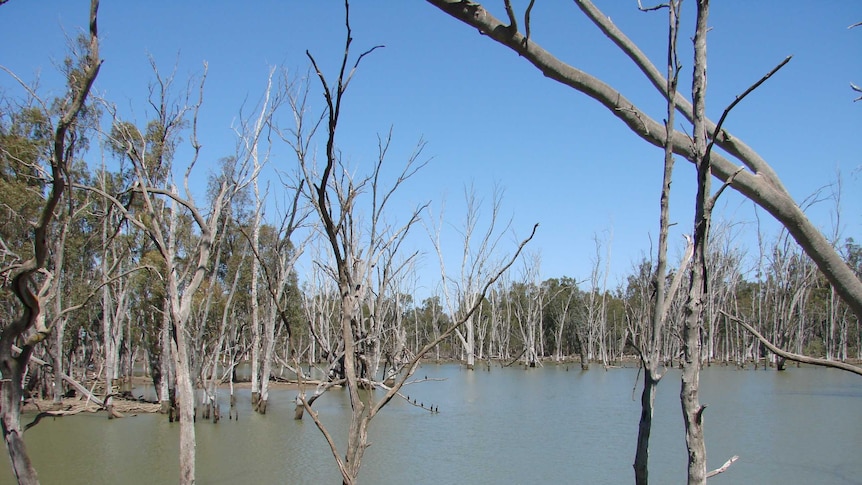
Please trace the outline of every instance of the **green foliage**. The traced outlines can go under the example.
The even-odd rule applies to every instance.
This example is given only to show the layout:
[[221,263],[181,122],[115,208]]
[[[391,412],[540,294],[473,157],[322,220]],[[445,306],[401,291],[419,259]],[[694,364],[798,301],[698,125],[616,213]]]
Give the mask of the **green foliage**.
[[33,107],[26,107],[0,119],[0,236],[9,250],[21,259],[29,258],[32,252],[31,228],[41,212],[44,201],[44,192],[48,181],[44,171],[49,159],[52,136],[51,122],[40,109]]

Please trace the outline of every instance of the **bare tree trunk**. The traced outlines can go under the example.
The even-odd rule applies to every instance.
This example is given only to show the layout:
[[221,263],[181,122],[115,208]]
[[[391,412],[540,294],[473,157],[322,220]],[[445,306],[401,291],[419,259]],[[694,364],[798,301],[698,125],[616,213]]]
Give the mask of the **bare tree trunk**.
[[175,372],[173,371],[172,358],[171,336],[170,303],[166,300],[162,311],[162,315],[159,340],[161,348],[159,363],[161,370],[161,378],[159,387],[157,390],[161,406],[159,411],[163,414],[171,413],[174,404],[171,389],[175,389]]
[[706,257],[710,220],[710,183],[711,179],[709,153],[707,153],[707,134],[704,124],[705,114],[706,66],[706,40],[709,0],[698,0],[696,30],[694,42],[694,69],[692,85],[694,111],[693,132],[697,171],[697,197],[695,206],[693,263],[683,330],[684,355],[680,394],[685,428],[686,444],[688,452],[688,485],[702,485],[706,483],[706,451],[703,430],[703,412],[705,408],[699,403],[699,382],[701,362],[702,323],[704,291],[706,284]]
[[[251,350],[251,398],[252,408],[256,410],[260,397],[260,362],[261,340],[260,301],[258,294],[258,281],[260,269],[260,263],[257,257],[252,260],[251,273],[250,294],[251,306],[251,329],[252,333]],[[251,244],[256,252],[260,246],[259,244],[260,226],[260,209],[259,207],[254,216]]]
[[54,407],[59,407],[62,403],[64,395],[64,388],[62,374],[64,371],[64,346],[66,319],[61,317],[55,325],[55,350],[53,370],[54,372],[54,389],[53,402]]
[[[660,204],[660,226],[656,268],[653,281],[653,287],[655,292],[648,347],[640,352],[644,372],[641,408],[634,466],[636,485],[648,485],[648,467],[649,445],[657,386],[662,377],[658,369],[661,362],[661,349],[666,316],[673,294],[666,296],[665,289],[666,284],[667,244],[669,228],[669,201],[674,159],[671,143],[665,143],[664,152],[664,168]],[[678,30],[680,1],[672,0],[667,5],[669,17],[668,22],[669,30],[667,56],[667,87],[669,94],[665,129],[668,134],[673,132],[676,108],[675,101],[679,69],[677,53],[677,34]],[[678,276],[685,271],[685,265],[681,263],[678,272]]]

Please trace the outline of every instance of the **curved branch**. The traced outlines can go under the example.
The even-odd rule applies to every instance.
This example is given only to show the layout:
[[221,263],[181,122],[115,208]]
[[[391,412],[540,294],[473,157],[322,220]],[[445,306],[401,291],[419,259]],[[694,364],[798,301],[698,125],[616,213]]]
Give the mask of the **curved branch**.
[[[813,224],[786,190],[772,169],[757,153],[723,129],[717,137],[716,144],[742,162],[754,172],[739,171],[739,166],[719,154],[712,154],[710,162],[713,175],[723,181],[731,180],[732,187],[770,213],[786,228],[857,315],[862,317],[862,283],[821,231]],[[664,147],[667,137],[664,126],[648,116],[616,90],[596,77],[563,62],[534,42],[526,43],[520,33],[513,33],[501,22],[483,8],[481,4],[466,0],[425,0],[458,20],[479,30],[482,34],[507,47],[526,59],[546,76],[587,95],[604,106],[641,138],[658,147]],[[613,39],[633,58],[660,92],[664,93],[666,80],[630,41],[626,44],[616,39],[626,39],[619,32]],[[674,152],[692,162],[696,159],[690,138],[682,132],[674,131],[670,136]],[[689,119],[693,118],[691,104],[681,95],[676,98],[677,108]],[[704,119],[706,128],[711,134],[715,127],[713,122]],[[585,0],[578,0],[578,5],[582,8],[593,5]],[[593,20],[605,18],[596,8]],[[608,21],[602,23],[600,27],[614,25]]]
[[816,358],[784,351],[773,344],[750,325],[743,320],[735,316],[729,314],[723,310],[719,310],[722,314],[741,325],[760,341],[770,351],[776,355],[785,359],[797,362],[813,365],[834,368],[844,370],[862,376],[862,368],[842,362]]

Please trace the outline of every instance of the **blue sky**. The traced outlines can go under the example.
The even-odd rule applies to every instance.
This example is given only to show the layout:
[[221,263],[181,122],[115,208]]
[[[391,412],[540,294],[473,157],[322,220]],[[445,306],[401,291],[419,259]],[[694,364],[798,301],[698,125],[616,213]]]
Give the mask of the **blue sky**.
[[[396,172],[422,138],[429,163],[400,193],[392,219],[404,218],[407,209],[428,201],[455,228],[463,220],[464,186],[473,185],[488,207],[494,186],[504,189],[502,217],[512,217],[514,234],[522,238],[537,221],[541,227],[529,250],[542,254],[542,277],[588,277],[595,256],[594,237],[611,240],[611,287],[650,249],[650,235],[656,235],[662,152],[640,140],[595,101],[547,79],[522,59],[422,1],[355,0],[351,8],[355,55],[378,43],[386,46],[365,59],[348,92],[338,142],[347,161],[361,173],[375,160],[377,135],[395,129],[388,167]],[[862,28],[846,29],[862,19],[862,2],[830,0],[819,3],[769,0],[754,2],[726,0],[712,3],[707,114],[716,120],[728,102],[791,53],[794,60],[735,109],[724,126],[758,151],[775,169],[798,201],[842,177],[840,235],[862,241],[862,102],[855,103],[848,83],[862,84]],[[176,68],[178,85],[201,73],[203,60],[209,68],[199,136],[204,147],[198,172],[202,178],[212,162],[234,151],[232,127],[241,106],[255,104],[263,92],[270,65],[284,66],[299,79],[308,73],[307,49],[333,79],[344,44],[343,3],[336,1],[103,1],[100,10],[103,67],[95,89],[118,106],[124,116],[143,125],[147,119],[145,100],[152,77],[147,56],[152,56],[164,73]],[[0,63],[30,82],[39,76],[42,94],[49,97],[63,90],[53,67],[66,54],[64,35],[74,35],[86,24],[87,0],[41,1],[11,0],[0,8]],[[532,38],[564,60],[607,81],[654,118],[663,119],[664,103],[643,76],[570,2],[537,2],[532,15]],[[606,0],[595,3],[660,66],[665,56],[666,14],[638,12],[636,1]],[[694,172],[687,162],[677,161],[672,196],[673,242],[691,231]],[[719,204],[717,218],[735,223],[736,243],[755,253],[756,227],[753,205],[729,190]],[[681,90],[688,91],[694,2],[686,2],[680,39],[684,69]],[[412,243],[424,252],[422,285],[433,286],[438,262],[421,226]],[[808,210],[814,222],[831,235],[836,204],[826,200]],[[274,152],[273,165],[286,170],[295,164],[283,147]],[[18,93],[13,80],[3,73],[0,85],[8,97]],[[759,217],[771,237],[777,228],[762,210]],[[505,17],[499,1],[485,3],[497,17]],[[453,255],[460,249],[453,237],[447,237],[448,254]],[[321,107],[319,86],[314,84],[311,99]],[[503,239],[514,245],[515,235]]]

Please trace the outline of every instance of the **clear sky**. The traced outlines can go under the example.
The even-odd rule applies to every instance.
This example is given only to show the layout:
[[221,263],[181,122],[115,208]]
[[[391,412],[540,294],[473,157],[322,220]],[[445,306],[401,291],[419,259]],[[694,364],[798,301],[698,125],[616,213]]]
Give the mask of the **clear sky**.
[[[405,209],[427,201],[456,228],[463,219],[464,187],[474,185],[488,212],[494,186],[504,189],[502,217],[511,217],[515,236],[503,238],[507,245],[526,235],[536,221],[542,225],[529,251],[541,253],[542,278],[564,276],[586,279],[595,258],[594,237],[611,241],[611,287],[650,249],[657,230],[662,151],[644,143],[595,101],[545,78],[527,62],[423,1],[354,0],[351,8],[355,55],[379,43],[386,46],[365,59],[348,92],[338,143],[347,161],[362,174],[375,160],[377,135],[395,129],[388,167],[397,171],[421,138],[427,142],[423,155],[431,162],[401,191],[393,218],[404,217]],[[729,102],[788,55],[794,60],[735,109],[724,126],[765,156],[798,202],[841,177],[840,235],[862,241],[862,102],[856,102],[848,83],[862,84],[862,28],[847,29],[862,18],[862,2],[831,0],[822,2],[725,0],[713,2],[710,19],[707,115],[716,120]],[[199,172],[202,178],[216,160],[234,152],[232,126],[243,103],[253,106],[262,94],[270,65],[284,66],[299,79],[308,73],[307,49],[333,79],[345,44],[342,1],[102,1],[99,20],[103,65],[95,89],[115,103],[126,118],[145,125],[147,86],[153,80],[148,55],[167,73],[176,65],[178,85],[209,68],[199,136],[204,147]],[[88,0],[11,0],[0,8],[0,63],[28,81],[40,78],[40,93],[49,97],[62,91],[54,66],[66,54],[64,35],[75,35],[87,23]],[[663,119],[664,103],[640,72],[568,1],[537,2],[532,15],[532,39],[564,60],[605,80],[653,117]],[[665,58],[666,13],[639,13],[636,1],[606,0],[595,3],[660,66]],[[717,219],[735,223],[736,243],[756,253],[756,217],[752,204],[729,190],[719,204]],[[694,173],[688,162],[678,161],[672,193],[674,243],[691,231]],[[688,91],[694,2],[684,2],[681,90]],[[435,286],[436,258],[421,226],[413,243],[425,250],[422,286]],[[827,200],[807,210],[816,224],[832,235],[835,225],[835,202]],[[274,152],[273,165],[286,170],[295,164],[283,146]],[[0,85],[7,96],[18,95],[13,79],[2,73]],[[771,238],[777,230],[766,212],[758,212]],[[484,3],[499,18],[505,17],[499,0]],[[312,100],[321,107],[320,87],[314,83]],[[451,255],[460,250],[452,238],[445,239]],[[526,2],[514,2],[521,13]]]

